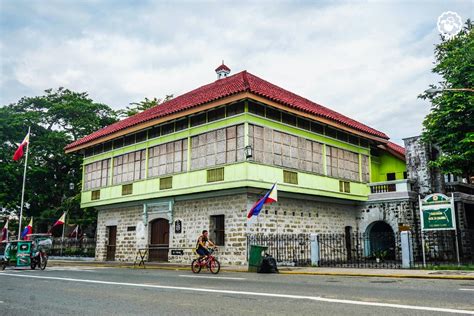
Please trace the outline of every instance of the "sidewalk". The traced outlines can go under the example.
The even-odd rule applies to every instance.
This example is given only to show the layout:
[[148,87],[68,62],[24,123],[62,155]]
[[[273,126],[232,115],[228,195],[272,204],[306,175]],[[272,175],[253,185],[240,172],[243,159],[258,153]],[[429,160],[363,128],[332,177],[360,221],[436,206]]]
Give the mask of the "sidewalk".
[[[370,269],[311,267],[279,267],[280,274],[289,275],[311,275],[334,276],[374,277],[403,278],[438,279],[467,280],[474,280],[474,271],[452,270],[438,270],[402,269]],[[67,260],[51,259],[48,263],[49,266],[78,266],[101,267],[130,268],[134,268],[133,262],[105,262],[77,260]],[[182,270],[190,270],[190,266],[185,264],[163,263],[147,262],[145,269]],[[222,266],[220,270],[230,272],[247,272],[247,266]],[[143,267],[134,266],[137,269],[143,269]]]

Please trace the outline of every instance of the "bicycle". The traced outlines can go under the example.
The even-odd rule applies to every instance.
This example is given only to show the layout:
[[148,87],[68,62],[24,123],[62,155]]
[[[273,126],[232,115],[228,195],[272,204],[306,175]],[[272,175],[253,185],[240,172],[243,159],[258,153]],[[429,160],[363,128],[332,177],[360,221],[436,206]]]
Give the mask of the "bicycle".
[[206,259],[202,258],[197,258],[192,261],[191,265],[191,269],[193,273],[199,273],[203,267],[207,267],[208,271],[209,271],[213,274],[215,274],[219,273],[220,269],[220,263],[217,259],[213,254],[216,249],[217,248],[213,248],[209,249],[209,254]]

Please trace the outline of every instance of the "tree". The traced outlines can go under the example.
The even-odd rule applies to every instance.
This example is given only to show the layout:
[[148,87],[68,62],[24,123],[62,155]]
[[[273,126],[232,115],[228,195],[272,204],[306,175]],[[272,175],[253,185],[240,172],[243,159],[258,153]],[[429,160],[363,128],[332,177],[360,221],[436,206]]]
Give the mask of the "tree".
[[27,132],[29,125],[31,129],[29,156],[25,196],[25,202],[24,216],[35,216],[35,227],[40,226],[41,230],[46,230],[48,225],[55,221],[63,211],[68,211],[71,219],[82,224],[89,224],[95,221],[94,215],[88,210],[80,210],[80,200],[82,156],[77,155],[66,155],[63,150],[66,145],[99,129],[116,121],[116,113],[106,105],[94,102],[85,92],[80,93],[62,88],[55,90],[46,90],[45,95],[33,97],[23,97],[18,102],[0,108],[0,205],[11,211],[18,211],[20,207],[20,199],[23,171],[23,162],[13,162],[12,157],[17,147],[15,142],[20,142]]
[[148,109],[161,104],[170,100],[174,97],[171,93],[171,95],[167,95],[162,99],[158,99],[155,97],[152,99],[148,99],[146,96],[144,100],[143,100],[139,102],[134,102],[130,103],[130,106],[128,106],[124,109],[116,111],[119,116],[124,118],[129,117]]
[[[432,105],[431,111],[426,117],[423,123],[424,127],[422,138],[425,142],[435,144],[440,148],[442,153],[435,161],[431,162],[431,166],[438,168],[444,173],[451,173],[469,179],[474,173],[474,93],[466,91],[451,91],[445,90],[441,93],[435,94],[425,92],[420,98],[430,100]],[[451,39],[442,38],[442,42],[435,47],[435,66],[432,71],[443,78],[438,85],[431,85],[431,88],[445,89],[468,88],[474,88],[474,35],[472,22],[468,20],[463,29],[458,35]]]

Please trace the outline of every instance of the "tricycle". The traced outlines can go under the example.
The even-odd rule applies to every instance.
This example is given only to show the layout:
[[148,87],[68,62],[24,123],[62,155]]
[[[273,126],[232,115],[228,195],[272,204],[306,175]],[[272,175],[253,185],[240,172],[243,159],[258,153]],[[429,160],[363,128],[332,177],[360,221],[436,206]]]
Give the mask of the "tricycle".
[[1,269],[4,270],[7,266],[20,267],[29,267],[35,270],[37,266],[42,270],[46,269],[48,258],[46,251],[52,244],[50,235],[44,234],[35,234],[27,236],[32,240],[20,240],[8,242],[5,248],[3,256],[1,259]]

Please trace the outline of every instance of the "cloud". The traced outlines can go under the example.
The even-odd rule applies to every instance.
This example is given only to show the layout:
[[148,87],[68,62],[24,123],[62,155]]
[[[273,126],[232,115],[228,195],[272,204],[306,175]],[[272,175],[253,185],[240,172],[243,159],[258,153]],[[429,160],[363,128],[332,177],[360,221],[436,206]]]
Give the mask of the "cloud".
[[[431,72],[433,57],[433,46],[438,40],[436,25],[437,16],[443,11],[443,5],[372,3],[326,3],[319,5],[282,3],[240,4],[213,2],[202,4],[172,4],[149,2],[130,3],[126,1],[103,2],[87,1],[67,5],[63,2],[20,2],[16,7],[2,0],[2,28],[5,34],[0,40],[2,58],[0,82],[0,104],[14,102],[24,95],[40,95],[44,89],[63,86],[80,91],[88,91],[93,99],[118,109],[146,97],[161,97],[167,94],[180,94],[215,80],[213,70],[223,58],[234,72],[245,69],[267,80],[383,131],[400,144],[402,138],[420,133],[422,120],[430,108],[427,103],[416,98],[429,84],[438,80]],[[454,3],[454,11],[467,12],[465,2]]]

